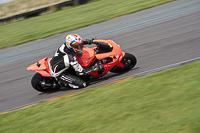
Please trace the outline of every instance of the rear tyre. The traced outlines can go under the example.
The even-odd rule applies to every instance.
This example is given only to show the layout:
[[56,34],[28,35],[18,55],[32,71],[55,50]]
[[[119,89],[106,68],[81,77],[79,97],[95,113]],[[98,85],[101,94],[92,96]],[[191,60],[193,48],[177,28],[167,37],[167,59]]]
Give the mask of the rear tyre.
[[125,67],[115,66],[109,71],[116,73],[119,73],[126,72],[130,70],[136,65],[137,61],[136,57],[134,55],[127,53],[125,53],[125,55],[121,61],[122,64],[123,62],[124,66]]
[[31,82],[31,84],[34,89],[41,92],[44,92],[57,91],[61,88],[60,87],[57,83],[56,87],[52,88],[54,87],[43,87],[41,83],[42,82],[43,82],[47,81],[53,85],[53,84],[55,81],[55,79],[47,77],[43,77],[41,74],[37,73],[32,77]]

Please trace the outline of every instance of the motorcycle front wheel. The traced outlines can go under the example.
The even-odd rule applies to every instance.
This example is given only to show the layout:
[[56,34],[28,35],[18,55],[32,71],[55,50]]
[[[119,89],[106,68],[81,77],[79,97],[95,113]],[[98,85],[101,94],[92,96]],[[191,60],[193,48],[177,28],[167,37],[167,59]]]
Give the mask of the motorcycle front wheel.
[[125,55],[121,61],[122,64],[123,62],[124,67],[116,66],[113,67],[110,71],[115,73],[119,73],[126,72],[130,70],[136,65],[137,61],[136,57],[133,55],[129,53],[125,53]]
[[31,82],[31,84],[34,89],[40,92],[44,92],[57,91],[61,88],[60,87],[56,82],[54,78],[48,77],[43,77],[41,74],[37,73],[32,77]]

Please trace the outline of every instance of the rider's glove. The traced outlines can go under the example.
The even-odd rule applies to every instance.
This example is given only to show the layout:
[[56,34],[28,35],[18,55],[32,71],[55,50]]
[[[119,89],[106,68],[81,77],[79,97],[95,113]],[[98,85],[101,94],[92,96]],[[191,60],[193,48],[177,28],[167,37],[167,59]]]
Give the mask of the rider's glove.
[[90,39],[87,39],[83,42],[90,45],[94,42],[92,41],[96,39],[94,38]]
[[93,40],[91,39],[87,39],[83,42],[90,45],[93,43]]

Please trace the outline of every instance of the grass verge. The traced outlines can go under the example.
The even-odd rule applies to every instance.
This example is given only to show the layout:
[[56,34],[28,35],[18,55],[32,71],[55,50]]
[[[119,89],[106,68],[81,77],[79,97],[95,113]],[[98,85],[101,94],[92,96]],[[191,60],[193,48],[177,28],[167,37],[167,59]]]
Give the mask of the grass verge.
[[108,20],[116,17],[135,12],[149,8],[154,7],[168,2],[175,1],[173,0],[118,0],[98,0],[98,1],[79,6],[66,9],[56,12],[37,17],[29,19],[6,24],[0,26],[0,49],[20,44],[38,39],[43,38],[60,33],[87,26],[100,22]]
[[107,86],[100,87],[95,89],[82,92],[74,96],[51,102],[41,104],[24,109],[19,110],[11,113],[0,115],[0,132],[5,133],[15,132],[16,133],[26,132],[37,133],[43,132],[54,133],[66,132],[67,133],[75,133],[79,132],[84,133],[92,132],[99,133],[156,133],[160,132],[165,133],[198,133],[200,130],[200,108],[199,104],[200,98],[200,61],[196,62],[143,77],[136,78]]
[[1,4],[0,5],[0,18],[4,18],[19,14],[31,11],[42,8],[54,5],[62,2],[68,1],[70,0],[15,0],[7,3]]

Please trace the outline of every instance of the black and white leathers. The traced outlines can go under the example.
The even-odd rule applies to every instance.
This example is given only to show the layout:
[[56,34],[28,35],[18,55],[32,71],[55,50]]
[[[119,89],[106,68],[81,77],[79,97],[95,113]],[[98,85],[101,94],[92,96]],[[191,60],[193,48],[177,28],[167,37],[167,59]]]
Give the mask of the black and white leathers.
[[83,71],[83,68],[82,67],[78,62],[75,56],[74,55],[73,51],[65,44],[65,43],[61,45],[55,53],[53,57],[50,62],[51,68],[51,72],[52,76],[56,78],[57,77],[67,69],[71,66],[73,67],[75,71],[79,73]]
[[[97,66],[92,66],[85,69],[83,69],[81,65],[78,63],[77,59],[74,55],[73,51],[65,44],[65,43],[61,45],[55,53],[53,57],[49,63],[52,76],[55,77],[62,86],[64,86],[68,85],[73,88],[82,88],[86,86],[86,83],[80,76],[96,71],[101,70],[102,68],[102,64]],[[98,42],[96,43],[100,48],[99,50],[103,49],[102,50],[110,51],[113,49],[106,43],[102,43]],[[68,71],[65,72],[65,75],[63,72],[69,68],[71,65],[74,69],[79,76],[73,75]],[[83,41],[84,44],[91,44],[91,43],[87,41]]]

